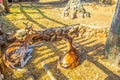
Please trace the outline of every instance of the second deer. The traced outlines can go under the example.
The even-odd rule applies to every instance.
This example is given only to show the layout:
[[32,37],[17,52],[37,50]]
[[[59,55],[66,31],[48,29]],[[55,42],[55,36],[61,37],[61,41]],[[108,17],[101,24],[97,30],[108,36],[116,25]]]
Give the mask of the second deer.
[[60,68],[74,68],[78,66],[79,64],[79,59],[78,52],[74,46],[73,46],[72,42],[72,38],[68,37],[66,37],[67,41],[67,47],[68,51],[63,54],[63,56],[59,58],[57,67]]

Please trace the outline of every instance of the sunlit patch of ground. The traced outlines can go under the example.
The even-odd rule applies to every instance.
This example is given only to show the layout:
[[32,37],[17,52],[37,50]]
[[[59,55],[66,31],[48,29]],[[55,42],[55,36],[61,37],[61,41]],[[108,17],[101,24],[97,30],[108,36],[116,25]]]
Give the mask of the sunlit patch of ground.
[[[57,67],[57,61],[59,56],[63,55],[63,52],[66,51],[66,42],[62,40],[63,41],[51,42],[46,42],[43,46],[35,48],[34,49],[33,57],[32,58],[29,62],[23,69],[22,71],[15,71],[13,74],[10,72],[5,75],[6,80],[30,80],[30,78],[34,78],[36,80],[50,80],[49,76],[48,75],[43,68],[41,64],[44,63],[48,66],[48,68],[58,80],[119,80],[120,76],[120,71],[115,68],[111,63],[106,60],[102,54],[104,54],[103,50],[106,39],[107,38],[91,38],[87,37],[79,38],[79,37],[74,39],[74,43],[76,44],[78,51],[79,49],[80,61],[80,65],[77,67],[73,69],[64,69],[58,70]],[[61,14],[65,5],[66,4],[61,3],[57,4],[56,5],[56,0],[41,0],[41,4],[12,4],[12,7],[10,8],[11,12],[4,18],[9,21],[7,22],[8,21],[3,22],[9,27],[6,27],[6,31],[14,30],[16,28],[23,28],[26,26],[21,22],[28,22],[33,23],[34,27],[38,29],[43,29],[53,27],[57,27],[71,25],[79,23],[89,24],[93,24],[97,26],[110,26],[115,6],[109,6],[105,7],[97,5],[85,5],[86,9],[90,12],[91,12],[91,18],[77,19],[72,20],[68,18],[63,19],[61,18]]]

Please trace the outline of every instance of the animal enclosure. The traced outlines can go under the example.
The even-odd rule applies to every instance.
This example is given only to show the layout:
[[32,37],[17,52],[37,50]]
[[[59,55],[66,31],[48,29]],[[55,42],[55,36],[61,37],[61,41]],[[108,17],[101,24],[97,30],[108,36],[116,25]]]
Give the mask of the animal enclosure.
[[[63,53],[67,51],[67,41],[63,40],[64,39],[52,38],[55,40],[52,40],[51,37],[52,36],[52,37],[58,33],[53,33],[55,34],[50,36],[48,40],[41,39],[37,40],[37,38],[34,39],[31,44],[36,44],[43,43],[45,44],[39,47],[35,47],[32,54],[32,57],[21,71],[17,71],[17,70],[13,72],[11,71],[6,67],[6,72],[5,70],[4,76],[5,80],[33,80],[31,79],[38,80],[51,80],[51,79],[48,72],[45,71],[47,71],[43,64],[44,63],[48,70],[52,75],[55,79],[60,80],[119,80],[120,73],[119,69],[118,69],[107,60],[104,55],[104,47],[106,40],[110,27],[112,19],[115,9],[116,5],[115,4],[111,5],[103,5],[92,2],[88,4],[83,4],[83,5],[87,11],[91,13],[91,17],[89,18],[76,18],[72,20],[69,17],[61,18],[61,15],[67,3],[64,3],[57,0],[40,0],[39,3],[34,3],[29,2],[25,3],[24,2],[18,3],[12,3],[12,5],[10,8],[10,13],[9,13],[5,16],[0,16],[0,20],[1,19],[3,23],[1,26],[1,28],[4,33],[8,33],[12,31],[14,33],[19,30],[21,29],[25,29],[25,25],[22,23],[25,22],[32,23],[34,29],[42,32],[43,31],[47,33],[44,34],[50,34],[46,31],[48,30],[48,32],[52,29],[51,28],[59,31],[61,29],[67,29],[70,27],[78,26],[79,30],[78,34],[78,38],[76,35],[73,40],[73,44],[75,48],[79,51],[80,60],[80,64],[76,67],[72,69],[62,69],[58,70],[57,68],[57,64],[58,60],[63,54]],[[9,45],[13,42],[6,41],[5,45]],[[6,46],[4,46],[3,48],[2,46],[2,51],[4,52]]]

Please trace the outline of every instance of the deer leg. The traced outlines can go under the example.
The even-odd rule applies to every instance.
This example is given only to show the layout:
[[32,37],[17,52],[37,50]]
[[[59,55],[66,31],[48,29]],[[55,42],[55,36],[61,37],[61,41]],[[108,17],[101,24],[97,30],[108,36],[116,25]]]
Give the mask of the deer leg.
[[21,63],[21,67],[24,67],[30,59],[31,57],[32,59],[32,56],[28,56],[26,60],[24,61],[22,58]]
[[27,52],[25,53],[26,55],[26,57],[31,55],[33,51],[33,48],[28,48]]
[[28,46],[28,48],[38,47],[43,45],[45,43],[41,43],[39,44],[33,44]]
[[24,54],[26,54],[25,57],[26,57],[24,61],[24,59],[21,60],[21,67],[25,67],[23,66],[26,65],[30,58],[32,58],[31,53],[32,55],[33,49],[32,48],[28,48],[27,52]]
[[21,59],[21,67],[24,67],[30,59],[31,58],[33,57],[31,55],[33,51],[33,47],[35,47],[43,45],[45,43],[40,43],[42,44],[35,44],[28,46],[28,48],[27,52],[26,52],[24,57],[26,57],[25,61],[23,57],[23,59]]

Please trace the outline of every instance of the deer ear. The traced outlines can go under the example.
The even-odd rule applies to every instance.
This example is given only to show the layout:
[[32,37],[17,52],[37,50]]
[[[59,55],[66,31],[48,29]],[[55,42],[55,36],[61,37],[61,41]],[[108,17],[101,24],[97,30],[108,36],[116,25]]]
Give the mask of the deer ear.
[[31,23],[30,29],[33,30],[33,24]]

